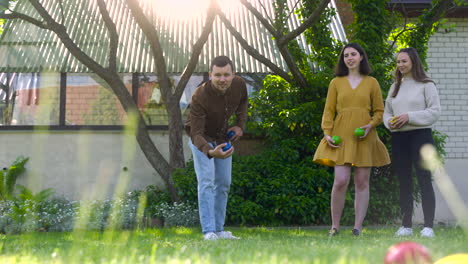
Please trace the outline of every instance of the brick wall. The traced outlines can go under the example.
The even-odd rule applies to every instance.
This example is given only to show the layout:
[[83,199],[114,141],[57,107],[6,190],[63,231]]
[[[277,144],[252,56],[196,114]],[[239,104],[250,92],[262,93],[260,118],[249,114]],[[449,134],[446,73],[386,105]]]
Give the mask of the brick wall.
[[335,0],[336,7],[342,23],[344,27],[347,34],[349,33],[348,27],[354,20],[354,16],[351,5],[345,0]]
[[468,18],[453,18],[448,21],[456,24],[455,31],[447,33],[443,32],[436,33],[429,41],[428,59],[429,73],[430,77],[435,80],[440,95],[442,111],[441,117],[434,128],[449,135],[446,145],[447,158],[452,159],[464,159],[468,158]]

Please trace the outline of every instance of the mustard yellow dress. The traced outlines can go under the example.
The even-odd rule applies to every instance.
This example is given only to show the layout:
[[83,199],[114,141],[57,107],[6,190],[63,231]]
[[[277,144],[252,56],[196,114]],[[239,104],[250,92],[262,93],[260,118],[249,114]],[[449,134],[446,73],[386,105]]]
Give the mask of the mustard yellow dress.
[[[375,127],[381,123],[384,110],[383,100],[379,83],[375,78],[369,76],[365,76],[354,90],[346,77],[336,77],[330,83],[322,119],[322,129],[325,135],[335,136],[336,135],[342,137],[342,142],[340,148],[333,148],[328,145],[325,138],[322,139],[314,155],[313,161],[320,164],[332,167],[336,165],[343,165],[347,164],[359,167],[370,167],[381,166],[389,164],[390,160],[388,152],[385,146],[378,137]],[[372,128],[366,138],[360,139],[354,135],[354,129],[371,123]]]

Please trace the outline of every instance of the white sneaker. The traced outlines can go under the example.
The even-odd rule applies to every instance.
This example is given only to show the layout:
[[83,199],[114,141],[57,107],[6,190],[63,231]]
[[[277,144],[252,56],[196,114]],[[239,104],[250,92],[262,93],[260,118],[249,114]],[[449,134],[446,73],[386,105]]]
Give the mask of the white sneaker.
[[204,240],[211,241],[217,240],[219,239],[218,235],[217,235],[213,232],[209,232],[205,234],[204,235]]
[[424,227],[421,231],[420,233],[422,237],[432,238],[435,237],[435,234],[432,228],[428,227]]
[[413,235],[413,231],[412,228],[406,228],[402,226],[402,227],[399,228],[395,234],[395,235],[400,237],[403,236],[411,236]]
[[232,234],[231,232],[227,231],[221,231],[216,233],[217,237],[221,239],[228,239],[235,240],[240,239],[240,238],[233,235]]

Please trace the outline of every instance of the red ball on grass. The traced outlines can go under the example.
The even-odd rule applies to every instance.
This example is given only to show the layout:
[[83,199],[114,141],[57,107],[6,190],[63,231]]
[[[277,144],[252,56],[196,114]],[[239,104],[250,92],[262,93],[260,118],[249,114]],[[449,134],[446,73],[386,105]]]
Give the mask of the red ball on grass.
[[404,241],[391,246],[388,250],[384,262],[386,264],[427,264],[432,263],[431,257],[428,249],[424,246],[415,242],[409,241]]

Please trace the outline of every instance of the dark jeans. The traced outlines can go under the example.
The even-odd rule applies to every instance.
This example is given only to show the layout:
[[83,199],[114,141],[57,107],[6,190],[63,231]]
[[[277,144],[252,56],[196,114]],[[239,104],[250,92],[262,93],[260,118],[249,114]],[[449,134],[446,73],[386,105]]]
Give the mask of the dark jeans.
[[421,191],[422,206],[424,217],[424,226],[432,228],[435,214],[435,196],[431,176],[431,172],[421,166],[422,159],[420,152],[422,146],[426,144],[430,144],[434,145],[431,129],[419,129],[411,131],[397,132],[392,133],[392,164],[394,171],[397,175],[400,183],[400,206],[402,214],[402,223],[404,227],[412,227],[413,203],[413,192],[412,169],[415,169],[417,178]]

